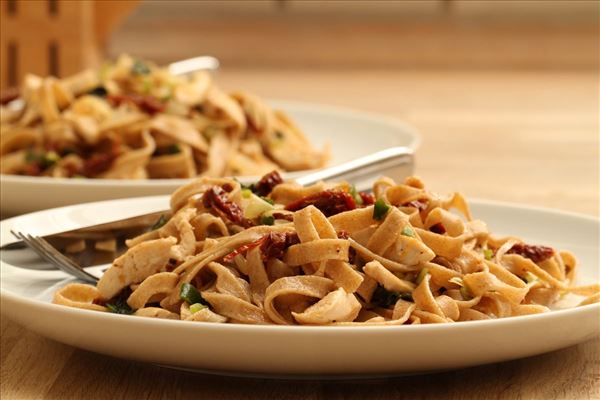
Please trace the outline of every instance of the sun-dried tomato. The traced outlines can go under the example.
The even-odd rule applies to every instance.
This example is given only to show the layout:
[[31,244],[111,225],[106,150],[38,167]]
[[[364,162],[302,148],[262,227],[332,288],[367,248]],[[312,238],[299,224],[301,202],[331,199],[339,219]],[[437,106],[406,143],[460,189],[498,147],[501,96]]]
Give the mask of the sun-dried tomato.
[[223,257],[223,262],[230,262],[238,255],[243,254],[259,246],[262,260],[265,261],[271,258],[282,258],[286,249],[295,244],[299,243],[299,239],[296,233],[284,232],[270,232],[257,240],[246,244],[239,247],[230,253]]
[[226,262],[231,262],[236,256],[244,253],[260,245],[261,245],[262,242],[266,240],[266,236],[264,236],[259,239],[253,242],[248,243],[238,247],[238,248],[223,257],[223,261]]
[[293,214],[284,213],[280,212],[273,212],[271,215],[277,220],[286,220],[292,222],[293,220]]
[[438,223],[433,225],[428,229],[432,232],[442,235],[446,233],[446,230],[443,224],[442,223]]
[[98,153],[92,154],[89,158],[84,161],[83,171],[83,175],[90,177],[95,176],[99,174],[108,170],[118,155],[110,151],[109,153]]
[[344,230],[341,230],[337,232],[337,235],[338,239],[342,239],[347,240],[350,236],[348,232]]
[[250,226],[249,222],[243,216],[243,212],[239,205],[228,200],[227,192],[218,186],[214,186],[205,192],[202,198],[203,205],[207,208],[212,208],[223,217],[227,218],[232,222],[244,226]]
[[271,258],[279,258],[283,257],[285,250],[291,246],[300,243],[299,239],[296,233],[282,232],[271,232],[267,235],[265,235],[265,240],[261,243],[260,248],[262,259],[265,261]]
[[12,88],[3,89],[0,93],[0,103],[1,105],[5,105],[19,98],[20,96],[20,91],[18,87],[10,87]]
[[507,253],[512,254],[517,254],[522,256],[531,260],[535,263],[539,263],[544,261],[550,258],[554,255],[554,249],[550,247],[538,245],[530,245],[523,243],[517,243],[510,248]]
[[165,111],[166,105],[162,102],[153,96],[147,95],[143,95],[132,93],[133,94],[110,95],[106,97],[110,102],[116,106],[118,106],[123,103],[127,102],[131,103],[135,105],[141,110],[148,114],[153,115],[157,113]]
[[359,195],[363,202],[363,206],[366,206],[374,204],[375,200],[375,196],[372,194],[370,194],[362,191],[357,194]]
[[319,209],[327,217],[343,212],[355,209],[356,205],[355,201],[349,193],[337,190],[328,190],[307,196],[291,203],[286,206],[285,209],[291,211],[296,211],[312,205]]
[[254,191],[257,195],[262,196],[268,196],[272,191],[274,187],[284,182],[281,176],[278,171],[275,170],[269,173],[268,173],[261,178],[254,186]]
[[41,167],[36,163],[28,163],[23,166],[22,170],[22,174],[30,176],[37,176],[41,175],[42,171]]
[[427,209],[428,205],[427,203],[419,200],[414,200],[403,204],[402,206],[407,207],[412,207],[416,208],[420,211]]

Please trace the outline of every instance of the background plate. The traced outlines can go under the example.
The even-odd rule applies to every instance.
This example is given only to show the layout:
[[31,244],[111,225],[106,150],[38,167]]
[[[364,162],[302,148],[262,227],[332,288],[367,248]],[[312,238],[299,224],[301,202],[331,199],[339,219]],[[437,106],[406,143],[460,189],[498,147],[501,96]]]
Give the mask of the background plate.
[[[285,101],[269,101],[270,106],[286,111],[298,125],[317,148],[321,148],[328,143],[331,147],[332,158],[329,165],[334,165],[349,161],[394,146],[405,146],[415,150],[419,145],[421,140],[416,130],[404,122],[384,116],[320,104]],[[49,208],[102,200],[169,194],[189,180],[182,179],[128,180],[72,179],[0,175],[0,200],[2,216],[6,217]],[[283,175],[288,179],[304,174],[309,171],[300,171]],[[244,184],[256,181],[258,177],[238,177]]]

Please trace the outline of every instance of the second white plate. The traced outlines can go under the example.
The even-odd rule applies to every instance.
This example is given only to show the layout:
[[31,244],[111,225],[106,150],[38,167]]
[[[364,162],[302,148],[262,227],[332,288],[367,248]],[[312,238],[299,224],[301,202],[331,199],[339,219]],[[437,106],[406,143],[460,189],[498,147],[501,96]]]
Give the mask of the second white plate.
[[[395,146],[405,146],[415,150],[420,144],[420,137],[414,128],[399,120],[379,115],[325,105],[318,104],[284,101],[269,101],[272,107],[284,110],[293,118],[317,148],[321,148],[327,143],[331,144],[332,158],[330,165],[335,165]],[[0,175],[0,200],[2,216],[6,217],[61,206],[103,200],[169,194],[188,181],[179,179],[137,180],[64,179],[7,175]],[[238,177],[244,184],[256,181],[258,177]],[[303,171],[284,175],[288,179],[303,173]]]

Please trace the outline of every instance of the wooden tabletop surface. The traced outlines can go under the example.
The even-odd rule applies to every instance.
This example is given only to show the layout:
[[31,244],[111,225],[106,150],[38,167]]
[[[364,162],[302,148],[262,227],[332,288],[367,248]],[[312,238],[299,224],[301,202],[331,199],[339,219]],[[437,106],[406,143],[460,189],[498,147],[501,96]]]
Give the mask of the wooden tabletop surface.
[[[436,71],[368,71],[224,70],[216,78],[227,88],[243,88],[266,97],[322,102],[376,112],[404,119],[418,128],[424,140],[417,157],[417,173],[434,189],[441,192],[459,190],[469,197],[486,198],[561,209],[595,216],[599,215],[599,158],[598,71]],[[223,377],[182,372],[108,357],[76,349],[47,339],[3,318],[1,324],[0,395],[1,399],[173,399],[177,398],[212,399],[266,398],[279,399],[417,399],[421,398],[466,399],[600,399],[600,343],[598,339],[555,352],[525,359],[436,374],[352,381],[288,381]]]

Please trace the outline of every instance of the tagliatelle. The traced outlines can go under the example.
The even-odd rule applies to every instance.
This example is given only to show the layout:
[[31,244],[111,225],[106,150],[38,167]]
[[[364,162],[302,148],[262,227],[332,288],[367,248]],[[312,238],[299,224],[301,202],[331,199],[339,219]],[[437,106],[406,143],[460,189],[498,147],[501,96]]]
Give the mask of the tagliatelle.
[[[73,283],[56,292],[54,302],[65,306],[195,322],[300,325],[389,325],[443,323],[500,318],[547,312],[564,298],[572,297],[576,304],[584,305],[600,301],[600,285],[572,286],[578,262],[572,254],[545,246],[531,245],[513,237],[504,238],[493,236],[482,221],[473,219],[464,197],[458,194],[442,197],[426,189],[424,183],[416,177],[410,177],[401,185],[385,177],[374,183],[374,196],[357,191],[347,183],[333,184],[322,182],[307,188],[284,182],[272,172],[250,188],[244,188],[234,179],[200,178],[178,189],[171,197],[172,216],[169,221],[150,232],[128,241],[129,250],[116,259],[95,287]],[[274,122],[255,114],[253,123],[267,127]]]
[[185,76],[174,76],[166,69],[123,55],[113,63],[107,63],[98,71],[87,71],[61,80],[28,75],[16,96],[3,95],[0,110],[0,173],[68,178],[129,179],[159,179],[230,176],[235,175],[258,176],[277,168],[283,171],[312,169],[325,166],[329,152],[316,150],[296,125],[281,111],[271,109],[257,97],[243,92],[228,94],[216,86],[207,72],[201,71]]

